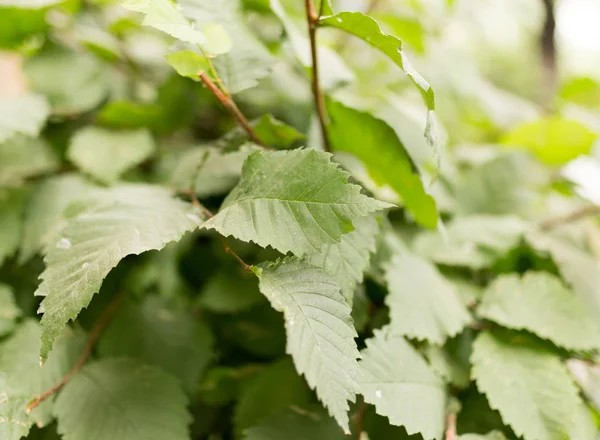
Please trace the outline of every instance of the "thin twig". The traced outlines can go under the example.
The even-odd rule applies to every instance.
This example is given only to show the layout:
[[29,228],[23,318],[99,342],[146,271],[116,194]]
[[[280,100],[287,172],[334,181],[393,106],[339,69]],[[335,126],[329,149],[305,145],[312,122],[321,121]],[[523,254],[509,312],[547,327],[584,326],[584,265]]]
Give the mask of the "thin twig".
[[86,345],[77,361],[70,371],[58,382],[52,387],[36,397],[31,401],[25,409],[25,413],[29,414],[45,400],[56,393],[73,378],[73,377],[85,364],[92,352],[95,345],[108,325],[112,320],[123,300],[125,296],[122,294],[117,294],[116,296],[103,312],[95,324],[90,334]]
[[587,205],[579,208],[565,215],[550,218],[544,221],[540,224],[540,228],[544,230],[548,230],[586,218],[600,215],[600,205]]
[[316,11],[313,0],[305,0],[305,5],[311,51],[312,63],[312,90],[314,98],[316,111],[318,116],[323,143],[324,151],[331,151],[330,144],[327,132],[326,114],[324,96],[319,86],[319,70],[317,46],[316,32],[318,27],[319,17]]
[[364,429],[364,420],[366,413],[368,409],[368,405],[361,396],[358,409],[354,416],[355,426],[355,440],[359,440]]
[[202,82],[230,114],[235,118],[237,122],[246,132],[253,142],[267,149],[267,147],[257,134],[246,118],[237,106],[231,97],[226,95],[203,71],[199,76],[199,77]]
[[558,78],[557,55],[555,36],[556,24],[556,20],[554,8],[554,0],[542,0],[545,12],[545,18],[543,27],[539,42],[542,60],[542,72],[544,80],[543,83],[542,100],[544,107],[547,112],[552,111],[553,103],[556,92]]
[[447,416],[446,425],[445,440],[456,440],[456,421],[457,417],[455,413],[452,413]]

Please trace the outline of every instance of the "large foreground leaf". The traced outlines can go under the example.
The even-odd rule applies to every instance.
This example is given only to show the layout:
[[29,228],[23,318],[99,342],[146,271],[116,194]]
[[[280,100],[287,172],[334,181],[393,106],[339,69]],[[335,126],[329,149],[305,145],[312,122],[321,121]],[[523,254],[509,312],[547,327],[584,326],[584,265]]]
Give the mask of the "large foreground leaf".
[[458,334],[471,319],[469,313],[457,294],[455,285],[441,275],[436,267],[428,261],[418,256],[407,251],[396,254],[386,268],[385,277],[388,287],[389,293],[386,297],[386,304],[390,307],[391,332],[419,339],[425,339],[433,343],[442,344],[447,338]]
[[48,103],[44,97],[39,95],[26,95],[18,97],[6,97],[0,99],[0,143],[17,133],[34,137],[38,135],[50,112],[50,108]]
[[369,114],[355,110],[333,100],[328,100],[327,105],[328,114],[330,118],[329,135],[334,150],[349,153],[355,156],[363,162],[374,182],[381,186],[388,185],[402,200],[407,208],[414,216],[417,222],[431,228],[435,228],[438,220],[435,201],[425,190],[420,177],[402,143],[392,128],[383,121]]
[[187,398],[174,378],[157,368],[144,365],[133,360],[118,358],[109,358],[96,361],[86,366],[71,379],[61,392],[56,402],[54,412],[58,420],[58,431],[64,440],[154,440],[189,440],[188,425],[191,419],[186,409]]
[[42,359],[46,358],[51,349],[55,338],[67,322],[76,318],[82,308],[87,307],[94,294],[98,292],[104,278],[125,256],[163,248],[168,242],[178,240],[187,232],[199,226],[201,220],[198,213],[189,204],[176,200],[163,188],[146,185],[121,185],[108,190],[103,201],[96,207],[73,219],[55,238],[55,246],[49,246],[45,257],[46,269],[41,276],[42,281],[35,294],[45,297],[38,311],[44,314],[41,320],[42,330]]
[[0,439],[5,440],[18,440],[27,434],[33,423],[43,426],[50,421],[53,396],[44,402],[29,415],[25,414],[25,408],[32,399],[58,382],[73,366],[80,354],[86,341],[85,335],[81,332],[75,333],[67,329],[57,341],[56,348],[53,352],[44,366],[40,366],[39,361],[40,337],[40,329],[36,320],[26,319],[8,339],[3,340],[0,346]]
[[363,359],[359,364],[362,375],[360,379],[360,388],[366,402],[373,404],[378,414],[388,417],[391,424],[404,426],[409,434],[420,433],[424,439],[440,439],[444,428],[446,399],[444,383],[431,371],[422,357],[402,336],[392,334],[387,327],[376,331],[373,338],[366,340],[367,348],[361,352]]
[[326,245],[321,252],[307,255],[306,260],[315,266],[319,267],[332,276],[341,288],[341,292],[351,306],[356,285],[362,282],[364,272],[368,267],[371,253],[375,251],[375,240],[379,229],[377,219],[370,217],[365,217],[354,222],[355,230],[342,236],[340,244]]
[[478,389],[487,395],[491,407],[499,411],[504,422],[512,427],[516,434],[527,440],[561,440],[573,438],[570,433],[574,427],[574,416],[578,411],[580,402],[577,390],[566,368],[561,362],[559,357],[534,340],[518,334],[484,332],[479,335],[474,344],[472,357],[473,373]]
[[355,230],[351,222],[372,212],[392,206],[360,194],[360,186],[347,183],[348,175],[331,162],[329,154],[313,150],[295,150],[283,152],[271,152],[257,151],[248,157],[243,167],[241,180],[225,200],[219,213],[205,224],[207,228],[216,230],[226,236],[233,236],[244,241],[252,241],[264,247],[269,245],[283,253],[292,252],[298,255],[314,252],[320,252],[324,245],[340,243],[342,235]]
[[499,277],[488,287],[478,311],[481,316],[513,329],[525,329],[568,349],[579,350],[592,350],[600,347],[600,329],[583,301],[572,293],[557,277],[543,272],[537,273],[528,272],[521,279],[516,275],[507,275]]
[[260,279],[259,286],[261,291],[269,300],[274,308],[284,314],[287,339],[287,352],[292,355],[296,369],[305,376],[310,387],[314,389],[322,402],[344,430],[349,434],[348,415],[348,400],[354,401],[357,386],[356,381],[359,374],[357,359],[359,355],[354,339],[357,335],[352,323],[351,312],[335,282],[320,269],[313,267],[293,256],[273,263],[264,263],[252,269]]

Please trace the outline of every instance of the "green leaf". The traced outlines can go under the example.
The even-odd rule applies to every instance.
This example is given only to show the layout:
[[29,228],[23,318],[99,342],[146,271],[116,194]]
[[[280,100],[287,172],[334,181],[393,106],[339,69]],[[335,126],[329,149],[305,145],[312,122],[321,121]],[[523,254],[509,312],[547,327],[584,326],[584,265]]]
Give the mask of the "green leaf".
[[600,347],[600,329],[583,301],[566,288],[558,277],[545,273],[528,272],[521,278],[513,274],[498,277],[488,288],[483,296],[483,300],[478,310],[479,315],[506,327],[519,330],[524,329],[567,349],[576,350],[592,350]]
[[32,138],[21,135],[16,135],[0,144],[0,185],[15,184],[22,183],[25,179],[54,171],[58,167],[59,163],[55,155],[48,144],[44,140],[40,139]]
[[428,360],[432,369],[446,381],[458,388],[467,388],[470,383],[470,363],[469,359],[471,354],[472,341],[473,337],[471,332],[467,330],[456,337],[446,341],[445,346],[440,346],[429,344],[424,348],[424,353]]
[[363,281],[363,274],[369,264],[370,256],[375,250],[375,239],[379,229],[377,220],[371,217],[364,217],[354,222],[355,230],[342,236],[340,244],[327,245],[318,253],[313,253],[306,256],[306,261],[315,266],[321,268],[330,275],[341,287],[341,291],[347,302],[352,306],[355,287]]
[[558,268],[562,277],[572,288],[574,293],[584,301],[587,307],[589,313],[593,314],[595,322],[600,321],[600,265],[597,260],[574,245],[563,239],[556,237],[551,234],[536,231],[532,231],[526,235],[527,242],[535,249],[544,253],[548,253]]
[[[279,0],[270,0],[271,11],[278,17],[282,24],[293,51],[300,64],[307,69],[312,68],[312,60],[310,42],[305,27],[305,19],[302,23],[303,27],[299,28],[294,21],[290,18]],[[354,79],[354,74],[350,68],[346,65],[342,57],[334,50],[321,44],[317,49],[318,60],[321,67],[320,74],[321,87],[326,90],[332,89],[342,83],[349,82]]]
[[39,363],[40,331],[38,323],[31,319],[26,319],[11,336],[0,343],[0,404],[0,439],[5,440],[18,440],[27,434],[33,423],[43,426],[51,421],[51,410],[54,400],[52,396],[44,402],[29,415],[25,413],[24,409],[33,398],[56,384],[72,367],[81,353],[86,342],[85,334],[79,332],[65,331],[57,341],[56,348],[43,367]]
[[27,200],[30,192],[25,188],[0,188],[0,267],[7,258],[13,255],[18,248],[22,236],[23,222],[23,214]]
[[46,96],[51,104],[53,113],[60,115],[70,115],[91,110],[98,106],[105,98],[109,90],[109,76],[105,67],[91,54],[71,51],[64,49],[52,48],[43,51],[25,61],[23,68],[33,90]]
[[374,405],[378,414],[388,417],[391,424],[405,427],[408,434],[421,433],[424,439],[441,439],[445,421],[445,413],[446,397],[444,384],[429,368],[419,353],[399,335],[393,335],[388,328],[374,331],[374,337],[366,341],[367,348],[362,351],[360,386],[365,401]]
[[[230,39],[230,50],[214,58],[213,62],[218,74],[224,85],[231,93],[235,94],[258,85],[259,81],[268,76],[271,72],[276,60],[256,37],[248,26],[247,21],[240,13],[239,0],[215,0],[208,2],[197,0],[181,0],[179,3],[185,16],[199,25],[205,30],[208,25],[210,30],[216,24],[223,30],[227,33]],[[212,39],[217,43],[225,40],[217,35]]]
[[473,374],[479,390],[486,394],[491,406],[499,411],[504,422],[512,427],[516,434],[527,440],[563,440],[571,437],[570,430],[574,427],[573,415],[577,412],[580,402],[577,390],[567,370],[558,356],[533,339],[518,334],[482,332],[474,343],[472,356]]
[[328,131],[333,150],[352,154],[362,161],[366,167],[371,178],[379,185],[388,185],[402,200],[407,209],[413,214],[417,222],[430,228],[435,228],[438,220],[435,201],[425,190],[422,181],[402,143],[394,131],[385,122],[370,115],[350,108],[336,101],[327,100],[327,109],[330,120]]
[[80,201],[86,197],[91,197],[98,191],[98,187],[89,182],[79,175],[75,174],[64,174],[66,175],[55,176],[42,180],[34,189],[26,208],[19,260],[22,263],[26,262],[36,253],[46,248],[54,237],[65,225],[68,220],[65,210],[73,202]]
[[464,434],[459,436],[457,440],[505,440],[506,438],[503,434],[497,431],[493,431],[485,435],[475,434]]
[[343,440],[347,438],[336,424],[334,420],[329,417],[319,408],[314,408],[304,409],[293,406],[288,409],[260,421],[258,425],[246,430],[243,440],[280,440],[284,438],[288,440]]
[[185,390],[190,391],[194,389],[212,356],[213,337],[208,326],[187,311],[171,305],[162,297],[155,295],[145,298],[141,304],[130,302],[124,305],[103,334],[97,346],[101,357],[131,356],[149,365],[154,365],[180,379]]
[[296,372],[293,364],[288,357],[273,364],[250,379],[241,393],[235,408],[234,419],[236,430],[240,433],[271,414],[285,409],[293,405],[300,407],[306,407],[311,401],[312,395],[304,380]]
[[96,440],[186,440],[190,438],[188,428],[191,418],[186,409],[187,398],[173,377],[154,367],[147,366],[131,359],[109,358],[92,362],[79,371],[64,387],[56,401],[54,412],[58,420],[58,431],[64,440],[88,440],[91,432]]
[[206,72],[210,72],[210,65],[206,57],[190,50],[183,50],[166,55],[165,58],[167,61],[175,70],[179,75],[191,78],[197,81],[200,74]]
[[21,316],[22,312],[18,307],[15,301],[13,291],[11,287],[5,284],[0,283],[0,338],[12,332],[15,327],[17,318]]
[[122,129],[132,129],[147,128],[151,130],[158,130],[157,126],[161,115],[162,108],[157,104],[140,103],[124,100],[108,102],[98,113],[98,124],[111,128]]
[[270,152],[258,151],[251,154],[244,163],[241,180],[225,200],[218,214],[205,224],[206,228],[213,229],[226,236],[232,235],[243,241],[252,241],[263,247],[271,246],[283,253],[290,251],[298,255],[321,251],[324,245],[340,243],[342,235],[355,230],[351,222],[370,213],[392,206],[362,195],[358,186],[347,183],[348,175],[329,160],[332,155],[318,151],[303,149],[283,152]]
[[323,26],[328,26],[340,29],[361,39],[379,50],[387,56],[399,67],[407,74],[420,92],[429,110],[432,111],[435,109],[435,102],[434,91],[421,75],[413,68],[402,49],[402,41],[396,37],[385,33],[381,30],[377,21],[365,14],[358,12],[342,12],[335,15],[321,18],[318,23]]
[[116,181],[126,171],[138,165],[151,156],[156,148],[151,135],[147,130],[125,131],[114,131],[92,126],[88,126],[76,132],[71,140],[67,153],[68,159],[83,171],[103,182],[108,183]]
[[478,269],[490,266],[500,257],[519,244],[528,228],[528,223],[516,217],[509,216],[474,215],[465,217],[458,217],[449,223],[444,231],[429,231],[419,234],[413,242],[413,247],[418,254],[441,264],[455,266],[463,266]]
[[211,277],[206,283],[198,299],[197,303],[206,309],[216,313],[237,313],[249,309],[265,300],[259,291],[256,279],[238,266],[234,268],[225,267]]
[[169,0],[126,0],[122,5],[127,9],[144,14],[144,18],[142,25],[152,27],[166,33],[179,40],[196,45],[204,45],[207,41],[207,37],[187,20]]
[[359,373],[357,359],[359,355],[354,339],[357,335],[350,316],[351,310],[340,293],[339,287],[320,269],[313,267],[293,256],[270,263],[264,263],[252,269],[260,279],[259,288],[276,310],[283,311],[287,337],[287,352],[292,355],[297,371],[305,376],[310,387],[315,390],[320,399],[345,432],[349,434],[348,415],[348,400],[354,401]]
[[524,123],[507,133],[502,140],[503,144],[509,147],[523,148],[533,153],[543,162],[550,165],[562,165],[582,155],[589,154],[598,135],[590,130],[586,125],[574,120],[564,119],[559,116],[550,116],[537,120]]
[[125,256],[163,248],[168,242],[179,240],[185,233],[198,227],[201,223],[200,214],[189,204],[173,199],[168,192],[162,188],[149,185],[119,185],[108,190],[104,202],[73,219],[55,238],[55,246],[49,246],[45,258],[46,268],[40,277],[42,281],[34,295],[45,297],[40,306],[39,312],[44,314],[41,320],[42,332],[42,344],[41,357],[45,360],[52,347],[55,338],[67,322],[76,318],[82,308],[87,307],[95,293],[99,291],[102,281],[108,274]]
[[286,148],[290,146],[295,142],[304,139],[304,135],[295,128],[280,121],[271,115],[269,114],[265,114],[257,121],[253,125],[256,133],[261,140],[267,145],[274,148]]
[[39,95],[29,94],[17,97],[8,97],[0,98],[0,143],[9,138],[16,133],[27,135],[35,138],[40,132],[50,112],[50,108],[46,99]]
[[444,277],[432,263],[407,251],[395,254],[385,271],[385,277],[389,292],[385,300],[390,310],[391,332],[422,340],[424,339],[436,344],[441,344],[449,337],[455,336],[472,320],[466,308],[457,295],[454,285]]

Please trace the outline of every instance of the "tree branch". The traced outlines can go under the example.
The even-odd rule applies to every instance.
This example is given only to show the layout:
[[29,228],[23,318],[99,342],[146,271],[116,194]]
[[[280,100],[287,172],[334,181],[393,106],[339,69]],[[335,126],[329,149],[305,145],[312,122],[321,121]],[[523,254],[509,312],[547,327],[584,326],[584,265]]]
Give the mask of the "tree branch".
[[360,440],[362,431],[364,430],[364,420],[366,413],[368,409],[368,404],[364,400],[363,396],[359,396],[360,400],[358,404],[358,411],[354,414],[355,428],[355,439]]
[[550,218],[544,221],[540,224],[540,228],[544,230],[552,229],[565,224],[572,223],[587,217],[591,217],[600,215],[600,205],[591,204],[593,205],[587,205],[577,209],[568,214]]
[[446,440],[456,440],[456,419],[457,417],[455,413],[452,413],[447,416],[446,424],[445,439]]
[[319,69],[316,34],[318,25],[319,17],[316,11],[313,0],[305,0],[305,5],[308,28],[310,42],[312,62],[312,90],[315,103],[315,106],[319,121],[324,150],[329,152],[331,151],[329,139],[327,133],[326,121],[327,119],[325,107],[324,96],[319,86]]
[[237,122],[246,132],[253,142],[267,149],[268,148],[253,129],[249,122],[237,106],[231,97],[227,95],[203,72],[199,74],[199,78],[203,83],[229,113],[235,118]]
[[89,357],[92,353],[93,349],[103,332],[114,317],[124,298],[124,294],[117,294],[112,301],[103,312],[95,324],[89,336],[88,341],[76,363],[72,368],[62,379],[49,389],[36,397],[31,401],[25,409],[25,413],[29,414],[45,400],[56,393],[71,380],[74,375],[84,366]]
[[546,111],[552,110],[552,104],[556,91],[558,75],[557,68],[557,60],[555,36],[556,23],[554,7],[554,0],[542,0],[545,12],[545,17],[544,26],[540,38],[540,48],[542,59],[543,88],[542,101]]

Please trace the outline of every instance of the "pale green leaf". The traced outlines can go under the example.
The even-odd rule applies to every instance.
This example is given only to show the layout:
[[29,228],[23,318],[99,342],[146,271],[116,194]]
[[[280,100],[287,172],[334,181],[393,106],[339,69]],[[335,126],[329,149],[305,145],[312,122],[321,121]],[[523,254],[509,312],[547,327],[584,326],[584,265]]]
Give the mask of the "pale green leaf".
[[528,228],[528,223],[516,217],[508,216],[475,215],[464,217],[458,217],[445,226],[444,231],[428,231],[417,235],[413,243],[414,250],[420,255],[432,260],[437,263],[454,266],[463,266],[478,269],[490,266],[500,257],[519,244]]
[[138,165],[151,156],[156,148],[151,135],[147,130],[125,131],[114,131],[92,126],[88,126],[76,132],[71,140],[67,153],[69,160],[82,170],[100,181],[108,183],[114,182],[126,171]]
[[175,70],[179,75],[198,80],[200,74],[206,72],[210,72],[210,66],[206,57],[190,50],[183,50],[166,55],[165,58],[167,61]]
[[304,407],[312,401],[312,394],[305,382],[297,373],[291,360],[286,358],[271,365],[254,376],[245,386],[240,394],[234,413],[234,423],[237,431],[241,432],[274,413],[285,409],[291,406]]
[[332,16],[322,17],[319,21],[319,25],[335,27],[356,36],[379,50],[387,56],[409,76],[422,95],[429,110],[435,110],[435,104],[434,91],[424,78],[413,68],[402,49],[402,41],[396,37],[385,33],[381,30],[377,21],[365,14],[358,12],[342,12]]
[[321,268],[331,276],[341,288],[342,293],[348,303],[352,305],[355,287],[363,281],[363,274],[369,264],[370,256],[375,250],[375,241],[376,235],[379,231],[377,220],[371,217],[364,217],[354,222],[355,230],[347,234],[343,235],[340,243],[324,246],[320,253],[312,253],[306,256],[306,261],[315,266]]
[[19,261],[24,262],[30,259],[33,255],[46,247],[56,234],[68,222],[68,217],[65,213],[66,208],[73,202],[89,197],[99,189],[79,175],[73,174],[66,174],[48,178],[41,181],[33,191],[25,211],[25,216]]
[[431,371],[422,357],[402,336],[392,334],[389,328],[374,331],[374,337],[366,341],[367,348],[361,352],[363,358],[359,364],[362,375],[359,380],[361,391],[366,402],[373,404],[378,414],[388,417],[392,425],[404,426],[409,434],[420,433],[425,440],[432,439],[441,440],[444,427],[446,398],[445,387],[442,381]]
[[499,411],[504,422],[510,426],[518,436],[522,436],[526,440],[562,440],[571,438],[569,434],[574,427],[575,419],[580,402],[577,390],[567,370],[558,356],[543,346],[539,342],[522,335],[508,333],[498,333],[482,332],[474,342],[472,358],[473,373],[478,389],[487,396],[491,407]]
[[141,304],[132,302],[123,305],[99,341],[98,350],[101,357],[131,356],[149,365],[156,365],[181,380],[184,390],[193,391],[212,356],[213,337],[208,327],[189,312],[169,304],[164,298],[154,295],[145,298]]
[[211,54],[226,54],[232,49],[233,45],[231,37],[226,29],[220,23],[207,23],[201,28],[207,39],[204,49]]
[[595,364],[591,364],[587,361],[576,359],[569,359],[567,362],[567,367],[581,389],[587,401],[593,406],[597,412],[600,408],[600,370],[599,366]]
[[444,346],[429,344],[424,348],[424,353],[428,360],[432,369],[446,381],[456,387],[461,388],[467,388],[470,383],[470,359],[473,334],[469,331],[465,331],[458,336],[447,341]]
[[127,9],[144,14],[143,25],[152,27],[166,33],[179,40],[197,45],[204,45],[207,41],[206,36],[200,31],[193,26],[169,0],[127,0],[122,4]]
[[50,112],[50,108],[48,102],[43,96],[31,94],[16,97],[8,97],[0,98],[0,142],[4,141],[16,133],[27,135],[33,137],[38,136]]
[[63,440],[89,440],[92,432],[95,440],[186,440],[190,438],[188,428],[191,418],[186,408],[187,398],[173,377],[157,368],[144,365],[131,359],[109,358],[92,362],[79,371],[64,387],[56,401],[54,412],[58,420],[58,431]]
[[55,246],[49,245],[45,258],[46,268],[40,277],[42,281],[35,294],[45,297],[40,306],[39,312],[44,314],[41,320],[42,332],[42,359],[46,358],[51,349],[55,338],[67,322],[76,318],[82,308],[87,307],[95,293],[99,291],[102,281],[108,274],[125,256],[163,248],[168,242],[179,240],[185,233],[198,227],[202,222],[200,213],[189,204],[173,199],[166,189],[149,185],[131,185],[116,186],[107,191],[102,202],[95,207],[74,218],[55,237]]
[[110,81],[106,68],[101,64],[97,58],[88,53],[71,51],[60,48],[51,48],[42,51],[33,57],[27,59],[23,68],[33,90],[46,96],[52,107],[53,113],[61,115],[70,115],[91,110],[98,106],[105,98],[109,91]]
[[529,244],[535,249],[544,253],[548,253],[558,268],[562,277],[572,288],[574,293],[584,301],[587,307],[589,313],[593,315],[596,322],[600,321],[600,265],[597,260],[579,248],[565,240],[548,233],[534,231],[527,234],[526,238]]
[[21,316],[22,312],[18,307],[15,301],[13,291],[10,286],[0,283],[0,338],[12,332],[16,324],[16,319]]
[[249,28],[246,20],[239,11],[240,7],[238,0],[213,0],[208,2],[201,0],[180,0],[183,15],[192,20],[206,32],[208,27],[207,37],[212,37],[213,42],[220,45],[225,41],[225,37],[208,35],[215,29],[221,29],[217,33],[227,32],[230,49],[226,53],[222,53],[212,60],[218,74],[224,85],[230,92],[235,94],[258,85],[259,81],[266,77],[270,74],[275,62],[274,58]]
[[457,335],[471,320],[470,315],[458,296],[454,285],[443,276],[432,263],[407,251],[395,254],[386,268],[385,277],[389,292],[385,300],[390,310],[390,331],[413,338],[424,340],[437,344],[442,344],[447,338]]
[[79,332],[75,333],[67,329],[57,341],[56,348],[43,367],[39,364],[40,330],[38,323],[31,319],[26,319],[11,336],[0,343],[0,412],[0,439],[5,440],[18,440],[28,432],[33,423],[43,426],[51,420],[51,409],[54,400],[52,396],[44,402],[29,415],[25,414],[25,407],[33,398],[54,385],[70,370],[80,355],[86,340],[85,335]]
[[352,109],[336,101],[327,100],[327,109],[330,120],[328,131],[332,147],[336,151],[340,151],[352,154],[362,161],[366,167],[371,178],[379,185],[388,185],[402,200],[417,222],[430,228],[435,228],[438,220],[435,201],[425,190],[422,181],[402,143],[392,128],[383,121],[369,114]]
[[519,330],[524,329],[567,349],[578,350],[592,350],[600,347],[600,329],[583,301],[564,286],[561,280],[550,274],[544,273],[527,272],[522,278],[512,274],[498,277],[487,289],[478,311],[479,315],[506,327]]
[[[305,27],[306,25],[304,20],[301,28],[289,17],[280,1],[281,0],[270,0],[270,5],[273,12],[280,20],[284,28],[293,51],[300,64],[306,68],[312,68],[311,50],[308,36]],[[317,52],[319,63],[321,67],[320,74],[321,87],[326,90],[332,89],[342,83],[351,82],[354,78],[354,74],[350,68],[346,65],[343,59],[335,50],[323,45],[318,45]]]
[[206,223],[207,229],[215,229],[226,237],[231,235],[243,241],[252,241],[263,247],[270,246],[284,253],[291,251],[298,255],[321,251],[324,245],[340,243],[342,235],[355,230],[351,222],[370,213],[392,206],[361,194],[359,186],[347,183],[348,175],[330,161],[330,154],[313,150],[300,149],[286,152],[270,152],[258,151],[251,154],[244,163],[241,180],[225,200],[218,214]]
[[293,406],[282,412],[277,413],[260,421],[260,423],[246,431],[243,440],[280,440],[284,438],[287,440],[343,440],[347,438],[336,424],[322,409],[314,407],[306,409]]
[[485,435],[477,434],[465,434],[458,436],[458,440],[506,440],[506,437],[501,433],[497,431],[493,431]]
[[533,186],[529,180],[532,173],[533,166],[527,158],[520,154],[506,154],[493,159],[473,168],[466,173],[465,177],[456,184],[455,195],[457,205],[456,209],[461,214],[480,214],[513,215],[526,214],[530,211],[536,195],[533,191]]
[[276,310],[283,311],[287,337],[287,352],[292,355],[297,371],[305,376],[310,387],[315,390],[320,399],[345,432],[349,433],[348,416],[348,400],[354,401],[359,373],[357,359],[359,355],[354,339],[357,335],[350,315],[351,311],[340,292],[339,286],[320,269],[313,267],[293,256],[273,263],[264,263],[252,269],[260,279],[259,288]]
[[550,165],[562,165],[582,155],[589,154],[598,135],[592,131],[584,124],[575,120],[564,119],[559,116],[550,116],[541,119],[524,123],[508,133],[503,138],[502,143],[509,147],[523,148],[532,152],[543,162]]
[[48,144],[43,139],[26,137],[21,135],[16,135],[0,144],[0,185],[14,184],[18,184],[22,182],[27,178],[51,172],[57,168],[59,163],[55,155]]
[[233,268],[225,267],[210,277],[204,286],[197,301],[197,304],[208,310],[217,313],[237,313],[249,309],[265,300],[260,292],[255,278],[237,265]]
[[30,192],[25,188],[4,188],[0,187],[0,267],[7,258],[13,255],[18,248],[22,236],[23,224],[23,214],[27,200]]

